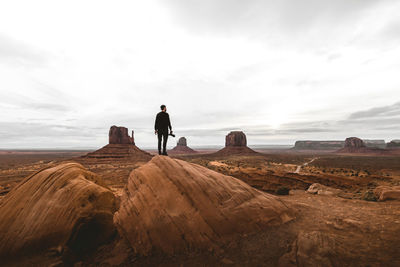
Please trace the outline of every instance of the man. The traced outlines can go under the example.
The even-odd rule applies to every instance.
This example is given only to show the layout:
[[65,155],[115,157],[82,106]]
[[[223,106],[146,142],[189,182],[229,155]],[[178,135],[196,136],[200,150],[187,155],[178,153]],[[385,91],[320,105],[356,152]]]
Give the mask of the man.
[[[165,105],[160,105],[161,110],[162,111],[158,113],[156,117],[155,124],[155,134],[158,135],[158,147],[159,155],[165,155],[167,156],[166,148],[168,136],[168,127],[170,131],[172,134],[172,129],[170,121],[169,114],[166,112],[167,110]],[[161,142],[163,138],[163,151],[161,154]]]

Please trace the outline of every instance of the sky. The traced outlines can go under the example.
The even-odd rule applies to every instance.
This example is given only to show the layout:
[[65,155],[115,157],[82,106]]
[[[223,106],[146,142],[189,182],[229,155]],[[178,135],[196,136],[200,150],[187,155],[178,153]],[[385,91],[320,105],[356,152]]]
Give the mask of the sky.
[[[94,1],[14,0],[0,2],[0,148],[96,148],[107,144],[109,126],[124,126],[135,131],[135,143],[142,148],[156,148],[156,138],[154,134],[154,120],[161,104],[166,104],[176,137],[185,136],[190,146],[224,145],[225,135],[232,130],[245,131],[249,145],[292,144],[297,140],[343,140],[350,135],[368,139],[400,140],[400,2],[393,0],[198,0]],[[168,147],[173,147],[178,139],[170,138]]]

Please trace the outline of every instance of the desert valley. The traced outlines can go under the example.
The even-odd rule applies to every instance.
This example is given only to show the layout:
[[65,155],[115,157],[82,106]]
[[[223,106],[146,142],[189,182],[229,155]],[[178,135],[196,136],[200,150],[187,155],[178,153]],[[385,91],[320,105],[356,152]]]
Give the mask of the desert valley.
[[342,141],[298,141],[292,149],[253,149],[248,147],[246,133],[234,131],[227,134],[224,149],[212,151],[190,148],[190,140],[180,138],[175,148],[168,151],[170,156],[160,156],[137,147],[133,136],[129,136],[127,128],[112,126],[109,132],[109,144],[95,151],[0,151],[0,257],[3,264],[13,266],[177,266],[222,266],[400,266],[400,148],[397,141],[386,143],[352,137]]

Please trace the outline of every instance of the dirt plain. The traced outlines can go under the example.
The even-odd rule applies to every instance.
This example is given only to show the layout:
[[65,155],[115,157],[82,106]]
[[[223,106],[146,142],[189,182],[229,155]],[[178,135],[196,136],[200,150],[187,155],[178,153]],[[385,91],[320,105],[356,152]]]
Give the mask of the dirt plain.
[[348,198],[360,199],[365,192],[373,189],[380,185],[389,185],[394,186],[400,183],[400,156],[379,156],[351,155],[339,155],[332,152],[317,152],[275,151],[264,150],[262,154],[254,156],[245,156],[235,155],[223,157],[206,155],[186,156],[180,156],[180,158],[209,168],[221,173],[239,178],[254,187],[258,189],[269,193],[276,194],[278,189],[282,188],[286,188],[290,190],[299,189],[304,190],[314,183],[318,183],[335,188],[343,190],[345,196]]
[[[173,157],[189,162],[197,164],[225,175],[233,176],[257,189],[277,196],[296,209],[297,220],[279,228],[278,234],[273,227],[265,232],[244,236],[240,242],[217,251],[202,253],[194,251],[186,254],[169,256],[163,255],[154,255],[147,257],[136,255],[123,237],[117,236],[112,242],[100,247],[95,251],[76,261],[73,266],[141,266],[145,265],[168,266],[182,265],[187,266],[221,265],[252,266],[256,265],[271,266],[400,266],[400,201],[377,202],[365,196],[380,185],[393,186],[400,186],[400,156],[342,155],[327,151],[258,150],[258,155],[238,155],[218,156],[205,151],[195,155],[178,155]],[[101,177],[119,199],[122,194],[132,170],[144,165],[144,161],[130,161],[125,159],[97,160],[82,158],[88,151],[1,151],[0,156],[0,200],[21,181],[26,177],[42,169],[57,165],[63,162],[77,162]],[[65,265],[59,255],[45,254],[18,262],[16,265]],[[313,183],[317,183],[341,190],[339,196],[324,196],[308,194],[304,191]],[[303,265],[301,253],[301,242],[311,242],[311,250],[306,252],[308,259],[317,254],[315,265],[306,260]],[[329,259],[326,265],[320,264]]]

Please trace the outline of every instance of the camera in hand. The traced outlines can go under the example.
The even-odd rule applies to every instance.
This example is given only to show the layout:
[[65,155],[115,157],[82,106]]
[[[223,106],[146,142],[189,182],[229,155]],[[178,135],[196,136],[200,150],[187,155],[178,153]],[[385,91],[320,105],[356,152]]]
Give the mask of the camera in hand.
[[175,137],[175,134],[173,134],[172,130],[169,134],[170,136]]

